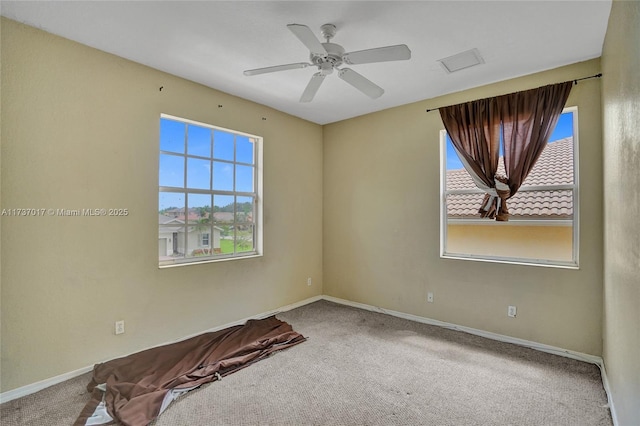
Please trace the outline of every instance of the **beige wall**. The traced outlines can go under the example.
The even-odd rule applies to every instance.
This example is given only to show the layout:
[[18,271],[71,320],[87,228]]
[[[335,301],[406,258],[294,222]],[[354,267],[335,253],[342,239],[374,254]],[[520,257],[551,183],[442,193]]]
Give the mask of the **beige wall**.
[[[588,80],[574,87],[567,105],[579,106],[580,138],[581,267],[580,271],[439,259],[438,131],[443,127],[437,112],[425,113],[425,109],[586,76],[600,71],[599,59],[405,106],[329,125],[322,127],[9,21],[2,18],[2,82],[0,207],[74,208],[93,207],[126,207],[132,212],[128,218],[2,218],[0,275],[1,305],[1,388],[2,392],[319,294],[325,294],[588,353],[604,356],[621,424],[638,424],[640,337],[638,269],[638,151],[638,50],[635,43],[640,25],[638,2],[614,2],[602,63],[604,81]],[[157,265],[157,121],[162,112],[257,134],[265,137],[265,254],[264,258],[158,270]],[[607,204],[625,207],[607,209],[603,227],[602,158],[604,154]],[[113,336],[113,323],[124,318],[128,331],[123,336]],[[506,318],[507,304],[518,305],[518,318]],[[435,292],[435,303],[426,304],[426,291]],[[608,149],[603,153],[601,112],[604,116],[604,144]],[[306,287],[306,276],[314,277],[314,286]],[[604,301],[604,351],[601,342]]]
[[533,260],[539,259],[566,262],[571,262],[573,258],[573,226],[527,226],[504,222],[493,225],[489,224],[473,225],[449,225],[447,229],[447,254],[470,254],[488,256],[517,258]]
[[640,425],[640,220],[640,70],[640,1],[614,1],[611,13],[602,56],[603,84],[602,96],[603,108],[605,210],[604,233],[604,360],[620,425]]
[[[511,265],[444,259],[439,258],[439,133],[443,126],[438,112],[426,113],[425,109],[521,90],[592,75],[601,70],[598,59],[387,110],[324,126],[324,292],[328,295],[596,355],[602,354],[602,161],[600,81],[595,79],[582,82],[573,88],[566,106],[579,106],[580,201],[580,270]],[[507,305],[517,305],[518,317],[514,319],[506,316]],[[434,292],[435,303],[426,303],[427,291]]]
[[[2,157],[2,208],[129,208],[129,217],[2,217],[1,290],[2,351],[1,368],[3,392],[150,346],[160,344],[314,296],[322,293],[322,127],[63,39],[3,18],[1,23]],[[264,257],[158,270],[157,214],[158,134],[160,112],[264,136]],[[114,321],[126,320],[126,334],[114,336]],[[306,286],[307,277],[313,277],[313,286]]]

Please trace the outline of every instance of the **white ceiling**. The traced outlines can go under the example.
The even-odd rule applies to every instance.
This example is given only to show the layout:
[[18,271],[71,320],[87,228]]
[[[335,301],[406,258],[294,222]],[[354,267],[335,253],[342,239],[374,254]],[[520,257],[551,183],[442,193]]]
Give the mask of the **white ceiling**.
[[[585,60],[600,57],[611,5],[611,0],[534,1],[201,1],[0,1],[1,15],[149,66],[320,124],[325,124],[392,107]],[[327,77],[313,101],[307,104],[299,103],[300,95],[316,69],[311,67],[249,77],[243,75],[243,70],[298,62],[308,62],[309,51],[285,26],[290,23],[306,24],[321,38],[320,25],[330,22],[337,26],[337,34],[332,41],[351,51],[405,43],[412,52],[411,60],[349,66],[386,90],[382,97],[372,100],[338,78],[335,73]],[[483,64],[451,74],[446,73],[436,60],[476,47],[485,60]]]

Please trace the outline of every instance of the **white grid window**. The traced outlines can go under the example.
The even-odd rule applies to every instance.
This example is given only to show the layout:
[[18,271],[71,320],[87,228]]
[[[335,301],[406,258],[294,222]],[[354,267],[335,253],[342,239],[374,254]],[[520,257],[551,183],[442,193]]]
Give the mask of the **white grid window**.
[[159,265],[164,266],[262,255],[262,170],[261,163],[262,141],[261,137],[163,114],[160,119],[159,156]]

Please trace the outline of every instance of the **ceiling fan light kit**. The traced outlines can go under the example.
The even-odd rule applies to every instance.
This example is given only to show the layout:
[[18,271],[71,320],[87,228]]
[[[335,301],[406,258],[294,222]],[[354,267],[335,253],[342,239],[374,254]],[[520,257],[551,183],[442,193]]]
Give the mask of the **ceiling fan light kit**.
[[322,44],[307,26],[299,24],[288,24],[288,29],[310,50],[309,63],[302,62],[248,70],[244,71],[244,75],[250,76],[293,69],[305,68],[311,66],[315,66],[319,69],[311,78],[300,98],[300,102],[310,102],[314,97],[326,76],[332,74],[334,70],[338,70],[338,77],[369,97],[373,99],[380,97],[384,92],[382,88],[350,68],[339,68],[344,64],[351,65],[402,60],[407,60],[411,58],[411,53],[408,47],[404,44],[350,52],[346,52],[342,46],[331,42],[336,33],[336,26],[332,24],[325,24],[321,26],[321,32],[326,41]]

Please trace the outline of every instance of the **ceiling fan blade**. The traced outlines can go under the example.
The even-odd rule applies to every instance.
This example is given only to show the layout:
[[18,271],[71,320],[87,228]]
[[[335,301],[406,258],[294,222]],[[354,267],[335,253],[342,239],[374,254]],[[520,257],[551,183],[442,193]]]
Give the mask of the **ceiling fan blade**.
[[245,76],[250,76],[274,72],[287,70],[294,69],[306,68],[308,66],[313,65],[309,63],[291,63],[293,64],[288,64],[255,69],[243,71]]
[[344,68],[339,70],[338,76],[343,80],[350,84],[354,87],[359,90],[366,95],[374,99],[380,97],[384,92],[384,90],[360,74],[348,68]]
[[319,72],[314,74],[309,82],[302,95],[299,102],[310,102],[314,97],[325,77],[325,75]]
[[411,52],[406,45],[402,44],[403,45],[397,45],[377,48],[358,51],[345,53],[343,56],[343,61],[348,64],[360,64],[401,60],[407,60],[411,58]]
[[309,49],[312,55],[317,56],[326,56],[327,52],[316,36],[314,34],[307,26],[299,24],[288,24],[287,26],[292,33]]

